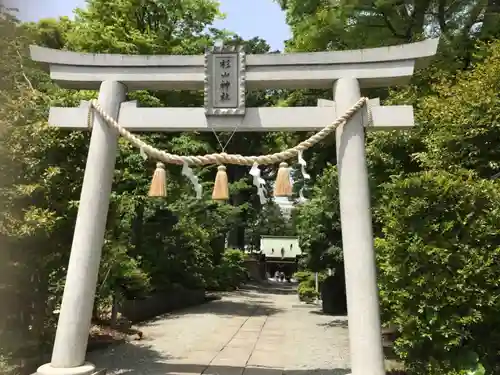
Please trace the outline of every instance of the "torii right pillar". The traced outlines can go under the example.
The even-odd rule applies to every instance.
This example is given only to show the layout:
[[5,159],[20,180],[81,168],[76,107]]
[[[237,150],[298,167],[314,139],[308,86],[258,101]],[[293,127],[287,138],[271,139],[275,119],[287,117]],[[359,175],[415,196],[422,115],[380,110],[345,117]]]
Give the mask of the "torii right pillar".
[[[352,375],[385,375],[385,367],[382,340],[376,262],[373,238],[371,206],[370,201],[369,179],[366,160],[365,141],[365,132],[370,127],[367,107],[357,112],[347,123],[336,130],[336,145],[342,241],[344,261],[350,348],[351,370]],[[336,113],[344,113],[361,98],[360,82],[353,73],[353,79],[348,76],[336,79],[333,89],[333,103],[317,103],[321,106],[334,106]],[[370,108],[378,110],[385,107],[379,107],[379,100],[370,100]],[[386,67],[382,63],[379,68],[382,72]],[[380,86],[378,82],[372,86]]]
[[[381,332],[375,256],[373,238],[369,185],[365,151],[365,121],[367,112],[359,111],[345,125],[338,128],[336,134],[337,161],[342,241],[345,273],[351,364],[352,375],[384,375],[385,371]],[[334,85],[334,99],[337,113],[344,113],[361,98],[358,80],[354,78],[340,78]]]

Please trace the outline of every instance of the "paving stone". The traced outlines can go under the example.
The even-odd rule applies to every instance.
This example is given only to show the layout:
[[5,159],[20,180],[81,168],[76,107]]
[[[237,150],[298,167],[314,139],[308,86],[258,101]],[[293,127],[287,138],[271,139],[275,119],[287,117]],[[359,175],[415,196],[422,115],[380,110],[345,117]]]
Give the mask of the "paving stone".
[[258,338],[258,336],[254,336],[256,337],[241,337],[235,338],[228,343],[227,346],[229,348],[247,348],[251,351],[255,346]]
[[217,365],[222,366],[232,366],[230,365],[241,367],[245,367],[252,353],[252,348],[247,349],[235,348],[226,348],[218,354],[210,364],[217,366]]
[[146,374],[157,375],[162,374],[167,375],[165,374],[172,375],[199,375],[203,373],[207,366],[196,365],[190,364],[178,364],[170,363],[165,366],[163,370],[164,372],[153,372],[141,372],[138,370],[133,374]]
[[235,367],[211,365],[201,374],[206,375],[242,375],[244,371],[244,366],[240,367]]
[[177,362],[181,361],[187,364],[191,363],[192,364],[209,365],[217,355],[219,352],[211,351],[196,350],[194,351],[187,352],[184,356],[171,362],[177,361]]
[[144,339],[104,350],[91,353],[88,359],[99,367],[108,368],[108,375],[172,375],[176,374],[237,375],[347,375],[349,362],[347,321],[345,317],[331,317],[320,314],[318,306],[300,306],[296,295],[267,293],[263,290],[225,293],[221,300],[183,310],[139,327],[143,331]]
[[283,375],[285,370],[283,369],[274,369],[263,367],[246,367],[244,372],[243,375]]

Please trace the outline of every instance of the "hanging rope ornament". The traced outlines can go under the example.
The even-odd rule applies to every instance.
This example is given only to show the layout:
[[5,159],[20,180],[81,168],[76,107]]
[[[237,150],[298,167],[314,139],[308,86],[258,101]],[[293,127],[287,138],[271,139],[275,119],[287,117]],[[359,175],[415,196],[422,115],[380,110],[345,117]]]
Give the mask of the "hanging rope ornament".
[[[190,179],[194,186],[198,197],[201,197],[201,188],[195,176],[184,167],[193,165],[200,166],[214,164],[219,165],[212,197],[216,200],[229,200],[228,178],[224,164],[230,164],[256,166],[250,172],[254,178],[254,185],[258,188],[259,197],[263,191],[263,184],[259,182],[260,174],[258,165],[267,165],[281,163],[274,188],[274,197],[290,197],[292,193],[292,187],[290,169],[285,161],[298,157],[304,179],[308,179],[304,169],[305,163],[301,156],[302,152],[312,147],[334,132],[341,125],[345,123],[369,102],[367,97],[362,98],[334,122],[326,126],[321,130],[295,146],[281,152],[272,154],[255,156],[245,156],[237,154],[228,154],[224,152],[226,147],[238,128],[239,123],[234,129],[229,139],[223,147],[214,129],[212,130],[222,148],[222,152],[203,155],[191,155],[187,156],[171,154],[151,146],[118,124],[118,122],[106,113],[96,99],[90,101],[88,121],[91,128],[93,116],[92,111],[96,111],[108,125],[115,129],[119,134],[140,150],[141,155],[145,158],[148,156],[154,159],[163,161],[165,163],[183,165],[183,174]],[[158,163],[150,189],[149,196],[166,196],[166,175],[164,163]],[[368,106],[368,125],[372,122],[370,110]],[[261,201],[265,200],[264,196]]]
[[265,190],[265,181],[261,176],[261,172],[259,168],[258,169],[258,164],[255,163],[252,167],[249,173],[253,176],[253,185],[256,186],[261,205],[263,205],[266,203]]
[[299,194],[299,202],[302,203],[308,200],[303,196],[303,193],[304,189],[307,182],[307,181],[311,179],[311,176],[307,173],[305,169],[306,165],[307,165],[305,160],[304,160],[302,151],[301,150],[298,154],[298,162],[301,167],[301,173],[304,180],[304,186],[300,189]]
[[292,186],[290,173],[290,169],[287,163],[284,162],[280,163],[274,187],[274,197],[288,197],[292,196]]
[[188,178],[193,185],[194,191],[195,189],[197,199],[201,199],[202,197],[202,187],[200,183],[199,182],[198,177],[194,175],[193,171],[186,162],[184,162],[181,174]]
[[[217,171],[216,177],[212,194],[212,200],[223,202],[229,200],[229,196],[228,179],[226,168],[223,164],[218,166]],[[222,150],[221,155],[226,155],[225,150],[239,127],[239,123],[237,123],[225,144],[222,143],[217,133],[213,128],[211,129],[219,144]]]
[[226,167],[223,165],[219,165],[218,170],[216,176],[214,187],[212,195],[212,199],[216,201],[226,201],[229,199],[228,178],[226,171]]
[[148,196],[153,197],[166,197],[166,176],[165,165],[161,162],[156,163],[156,169],[154,173],[149,191]]

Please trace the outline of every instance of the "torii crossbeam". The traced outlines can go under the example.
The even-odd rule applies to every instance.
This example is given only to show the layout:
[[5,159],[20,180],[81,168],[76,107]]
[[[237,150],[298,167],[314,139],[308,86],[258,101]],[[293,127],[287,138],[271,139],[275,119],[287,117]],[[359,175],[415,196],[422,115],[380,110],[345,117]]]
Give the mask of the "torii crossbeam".
[[[121,126],[136,132],[173,132],[184,131],[203,132],[215,130],[222,131],[232,131],[235,127],[235,118],[206,116],[204,108],[143,108],[137,107],[137,101],[129,101],[121,104],[118,121]],[[334,101],[318,100],[318,107],[295,107],[291,108],[271,107],[246,108],[245,116],[238,120],[238,132],[300,131],[313,131],[322,129],[327,124],[341,115],[337,113]],[[364,124],[368,131],[379,130],[397,130],[410,129],[413,125],[413,107],[408,105],[392,106],[380,106],[380,99],[372,99],[369,103],[373,122]],[[79,107],[74,108],[54,107],[50,109],[49,124],[61,128],[72,130],[90,130],[87,117],[91,104],[87,101],[82,101]]]
[[[99,104],[106,113],[116,119],[121,126],[134,131],[183,131],[232,130],[238,120],[238,131],[308,131],[322,128],[343,114],[360,99],[360,89],[406,84],[417,68],[423,67],[437,51],[438,39],[432,39],[412,44],[351,51],[281,54],[245,55],[242,50],[215,49],[204,56],[158,56],[98,54],[84,54],[31,46],[32,59],[46,65],[53,80],[62,87],[77,89],[99,89]],[[351,366],[353,375],[385,375],[384,369],[368,181],[365,152],[365,130],[407,129],[413,127],[413,110],[411,106],[380,106],[378,99],[371,99],[371,123],[363,113],[358,113],[336,131],[340,205],[348,310]],[[86,349],[117,150],[117,133],[98,116],[94,116],[91,138],[65,287],[51,362],[38,368],[38,375],[89,375],[96,372],[94,365],[85,361]],[[245,108],[245,89],[288,88],[327,88],[333,87],[334,101],[319,100],[317,107],[288,108]],[[135,102],[125,102],[126,91],[143,90],[205,90],[205,108],[139,108]],[[51,108],[49,119],[51,125],[74,130],[87,130],[88,103],[82,102],[79,108]]]

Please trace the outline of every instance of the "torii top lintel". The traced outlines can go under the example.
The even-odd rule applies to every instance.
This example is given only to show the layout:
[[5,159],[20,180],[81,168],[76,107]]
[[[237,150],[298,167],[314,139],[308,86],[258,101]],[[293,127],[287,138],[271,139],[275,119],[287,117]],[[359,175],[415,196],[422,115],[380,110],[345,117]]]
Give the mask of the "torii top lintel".
[[[435,55],[439,39],[429,39],[419,42],[395,46],[345,51],[304,53],[246,55],[246,88],[251,89],[278,88],[329,88],[336,79],[345,77],[358,78],[361,87],[384,87],[408,83],[416,68],[421,68]],[[202,90],[204,86],[205,70],[205,60],[203,55],[195,56],[171,55],[133,55],[80,53],[30,46],[32,60],[48,65],[52,79],[62,87],[77,89],[98,89],[101,82],[109,80],[118,81],[126,85],[130,91],[146,89],[157,90],[176,90],[189,89]]]

